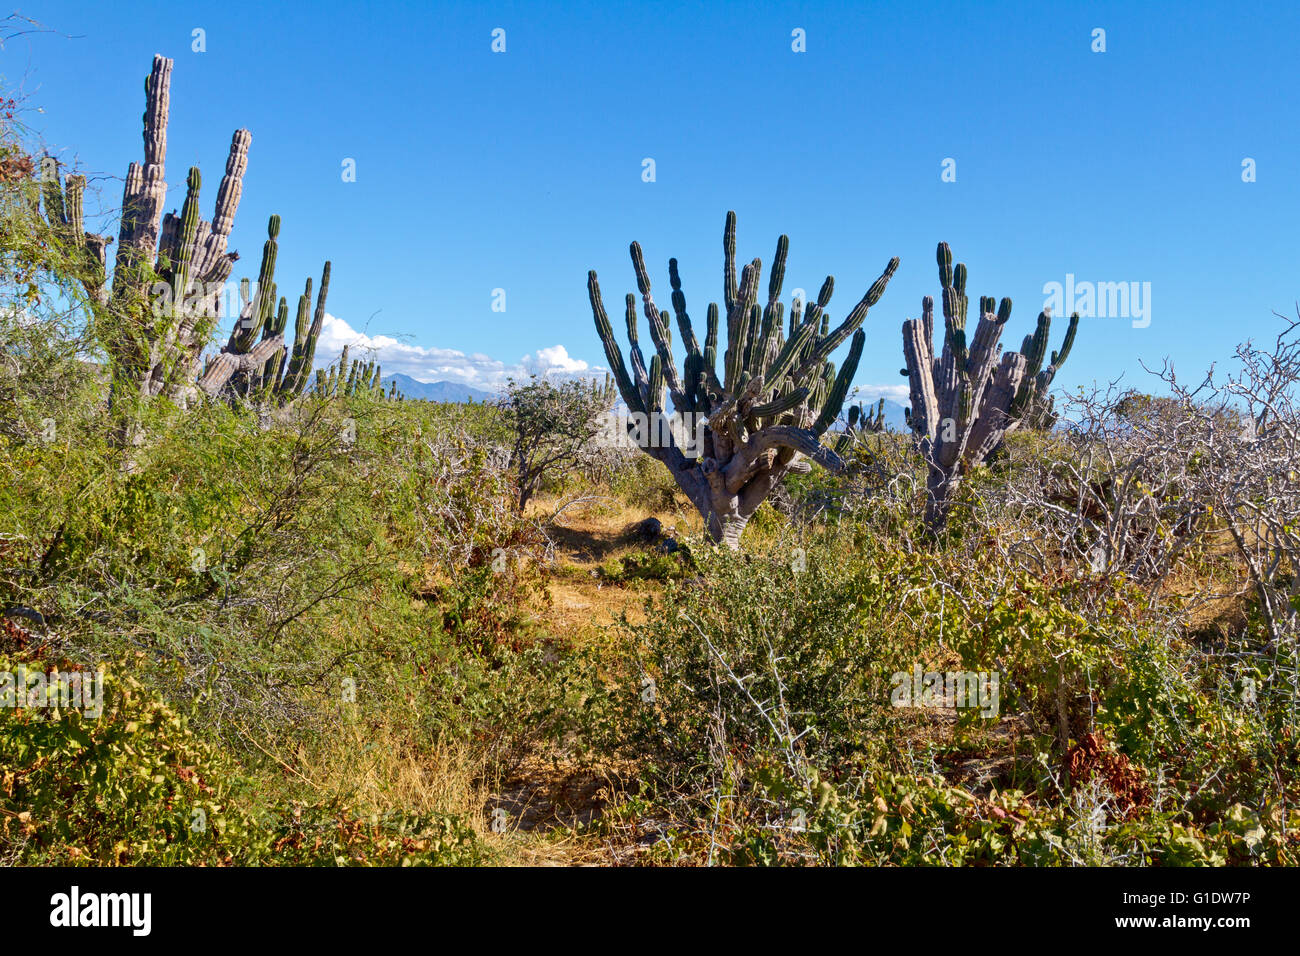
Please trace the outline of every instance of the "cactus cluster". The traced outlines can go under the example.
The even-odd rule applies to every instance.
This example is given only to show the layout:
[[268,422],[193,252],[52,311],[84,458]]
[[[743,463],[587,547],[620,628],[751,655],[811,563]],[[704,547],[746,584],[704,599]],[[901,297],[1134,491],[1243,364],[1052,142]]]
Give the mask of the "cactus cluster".
[[1044,367],[1051,321],[1049,313],[1039,313],[1036,331],[1025,338],[1020,351],[998,354],[999,340],[1012,311],[1011,299],[980,296],[979,319],[973,338],[967,339],[966,265],[959,263],[954,267],[949,245],[940,242],[937,255],[945,327],[942,354],[935,356],[933,344],[934,304],[930,296],[923,298],[921,318],[904,321],[902,331],[906,367],[900,371],[910,380],[910,407],[907,418],[927,468],[926,523],[935,531],[945,523],[953,495],[967,472],[984,463],[1014,428],[1050,407],[1047,391],[1057,370],[1067,357],[1077,331],[1078,315],[1073,315],[1062,350],[1052,353],[1050,363]]
[[374,360],[364,361],[354,357],[349,365],[349,347],[345,345],[341,352],[339,360],[325,369],[316,369],[313,391],[318,397],[328,398],[370,393],[380,398],[399,398],[394,381],[386,395],[381,387],[382,369]]
[[[676,259],[668,260],[673,316],[656,306],[640,244],[632,242],[630,252],[654,351],[648,367],[638,339],[636,299],[630,292],[625,299],[630,362],[625,363],[604,306],[595,271],[589,272],[588,291],[595,321],[616,385],[638,431],[637,444],[664,464],[703,517],[713,539],[736,549],[745,525],[769,493],[790,471],[808,471],[810,460],[836,472],[843,467],[842,459],[819,439],[838,418],[865,344],[861,327],[869,308],[879,300],[900,261],[895,257],[841,323],[832,328],[826,311],[835,281],[828,276],[813,304],[794,299],[787,319],[781,298],[789,241],[781,235],[767,284],[767,304],[759,304],[762,264],[756,258],[736,274],[736,213],[728,212],[724,232],[724,296],[726,327],[719,369],[719,306],[708,305],[704,341],[698,339],[686,306]],[[686,355],[680,371],[673,354],[671,322],[674,315]],[[671,397],[680,429],[657,427],[665,415],[665,393]],[[851,337],[850,351],[838,371],[829,356]],[[641,430],[637,416],[650,427]]]
[[837,440],[835,448],[836,453],[842,456],[846,455],[854,446],[868,435],[885,432],[884,411],[886,399],[881,397],[874,409],[869,409],[861,403],[851,406],[847,414],[847,424],[844,431]]
[[200,370],[203,352],[219,316],[223,288],[240,256],[226,247],[241,196],[251,134],[242,128],[234,133],[211,222],[202,219],[199,212],[201,177],[197,166],[189,169],[185,199],[180,214],[162,212],[166,195],[165,168],[172,60],[158,55],[145,82],[144,163],[131,162],[125,183],[116,257],[109,286],[107,263],[108,237],[85,233],[83,215],[84,176],[70,175],[62,182],[57,160],[47,157],[42,162],[42,197],[46,218],[65,243],[85,259],[82,280],[114,366],[114,388],[130,388],[146,398],[164,393],[183,401],[201,392],[211,397],[233,394],[291,398],[302,392],[323,318],[329,263],[317,305],[317,321],[308,326],[300,319],[292,357],[285,363],[287,310],[283,298],[276,309],[274,274],[280,217],[271,217],[255,294],[250,299],[247,280],[241,284],[242,313],[226,347]]

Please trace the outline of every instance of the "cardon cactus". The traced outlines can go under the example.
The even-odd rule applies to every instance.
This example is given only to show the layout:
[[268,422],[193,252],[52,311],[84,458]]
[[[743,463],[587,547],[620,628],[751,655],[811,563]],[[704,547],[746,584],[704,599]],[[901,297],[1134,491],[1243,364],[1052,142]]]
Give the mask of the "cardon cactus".
[[921,318],[904,321],[902,328],[906,375],[910,386],[908,421],[927,468],[926,524],[935,531],[945,523],[953,495],[967,472],[984,463],[1010,432],[1018,427],[1036,407],[1042,407],[1050,383],[1073,343],[1079,316],[1072,316],[1065,344],[1043,368],[1051,319],[1047,313],[1040,313],[1035,334],[1026,337],[1020,351],[998,354],[999,339],[1013,307],[1010,298],[981,297],[975,336],[968,341],[966,327],[968,300],[965,292],[967,272],[964,264],[953,265],[949,245],[940,242],[937,253],[945,328],[942,354],[933,354],[933,299],[924,297]]
[[[767,305],[758,304],[762,263],[756,258],[736,274],[734,212],[728,212],[724,233],[724,291],[726,334],[719,377],[718,360],[719,308],[709,305],[703,344],[697,337],[687,310],[676,259],[668,260],[671,300],[686,357],[680,371],[673,354],[669,312],[657,309],[640,245],[632,242],[630,253],[655,353],[647,367],[638,339],[635,297],[627,294],[625,315],[629,342],[629,362],[625,363],[604,306],[595,271],[588,272],[588,291],[595,321],[617,387],[630,414],[629,430],[638,446],[665,465],[702,516],[713,539],[735,550],[748,520],[771,491],[790,471],[808,471],[812,460],[834,472],[843,468],[843,459],[819,442],[821,436],[837,419],[864,347],[863,320],[883,293],[899,262],[895,257],[843,321],[832,329],[825,311],[833,291],[834,279],[828,276],[815,303],[791,302],[787,339],[784,305],[779,301],[788,251],[788,236],[780,236],[767,286]],[[851,337],[851,348],[838,372],[828,357]],[[672,399],[675,423],[665,413],[665,391]]]
[[389,392],[385,393],[382,387],[382,367],[374,360],[364,361],[354,358],[349,364],[349,347],[345,344],[337,362],[322,370],[317,370],[313,391],[318,397],[329,398],[367,394],[379,399],[400,398],[394,381]]
[[[186,195],[180,215],[162,212],[166,196],[165,169],[172,60],[157,55],[145,83],[144,162],[132,162],[126,176],[117,249],[109,287],[106,249],[112,239],[85,232],[83,218],[84,177],[72,175],[62,184],[57,162],[48,158],[41,163],[44,213],[57,234],[86,260],[82,280],[113,368],[115,390],[128,389],[144,397],[166,394],[183,401],[197,395],[266,394],[260,387],[274,368],[284,366],[283,317],[276,307],[274,273],[279,217],[272,217],[255,296],[245,307],[226,347],[199,372],[203,351],[218,320],[224,286],[240,256],[226,247],[241,196],[252,135],[242,128],[233,135],[211,222],[201,219],[199,212],[200,175],[197,166],[188,170]],[[281,397],[298,393],[307,380],[304,370],[296,390],[276,388]]]
[[869,409],[860,403],[850,407],[847,417],[847,424],[845,430],[838,439],[835,446],[836,452],[842,456],[848,453],[855,444],[871,434],[877,434],[885,431],[884,410],[886,399],[882,397],[874,409]]

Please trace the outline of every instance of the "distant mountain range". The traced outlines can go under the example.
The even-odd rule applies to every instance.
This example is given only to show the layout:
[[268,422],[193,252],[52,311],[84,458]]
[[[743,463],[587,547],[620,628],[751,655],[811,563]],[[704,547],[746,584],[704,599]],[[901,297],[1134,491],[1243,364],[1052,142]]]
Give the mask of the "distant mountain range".
[[[391,383],[396,382],[398,391],[408,399],[423,400],[442,403],[480,402],[496,398],[497,393],[447,381],[428,383],[418,381],[405,374],[395,373],[381,377],[385,393],[391,388]],[[886,426],[891,429],[904,432],[908,430],[902,405],[886,399],[884,410]],[[874,413],[876,400],[864,400],[863,404]]]
[[443,403],[481,402],[495,397],[494,393],[447,381],[428,383],[420,382],[400,372],[382,376],[381,382],[386,393],[390,390],[391,384],[395,382],[399,393],[409,399],[422,400]]

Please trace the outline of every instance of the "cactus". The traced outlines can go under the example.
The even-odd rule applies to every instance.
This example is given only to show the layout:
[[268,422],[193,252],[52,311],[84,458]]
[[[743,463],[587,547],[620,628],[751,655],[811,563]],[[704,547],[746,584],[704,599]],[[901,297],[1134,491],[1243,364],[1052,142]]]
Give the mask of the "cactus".
[[[632,416],[629,430],[640,447],[665,465],[704,519],[712,539],[736,550],[745,525],[769,493],[791,471],[809,471],[812,461],[836,472],[845,462],[819,438],[837,419],[866,341],[860,326],[899,265],[895,258],[843,321],[832,330],[826,313],[834,283],[828,277],[815,304],[792,303],[787,339],[783,304],[779,301],[788,250],[788,236],[779,237],[764,307],[758,304],[762,263],[756,258],[737,274],[735,256],[736,213],[728,212],[724,232],[724,300],[726,311],[726,341],[718,378],[718,305],[710,304],[702,349],[687,310],[676,259],[669,259],[671,302],[685,356],[680,372],[674,356],[669,312],[657,309],[640,244],[631,243],[631,258],[654,351],[648,370],[638,341],[635,297],[626,297],[626,321],[630,347],[626,364],[606,312],[594,270],[588,273],[588,290],[595,323],[607,357],[613,382]],[[665,392],[671,397],[676,416],[686,430],[679,436],[664,426]],[[837,372],[828,357],[852,336],[850,352]]]
[[353,357],[349,363],[350,346],[345,345],[338,360],[327,368],[317,370],[313,392],[319,398],[331,398],[351,396],[367,393],[378,399],[402,399],[395,382],[390,383],[389,391],[385,392],[382,385],[382,367],[374,360],[363,361]]
[[1011,313],[1011,300],[981,297],[978,322],[973,338],[967,339],[966,267],[960,263],[954,268],[948,243],[939,243],[937,254],[945,328],[943,352],[936,357],[933,348],[934,301],[929,295],[923,299],[921,317],[903,322],[902,331],[906,367],[901,371],[910,381],[910,406],[906,417],[927,468],[926,524],[934,532],[945,524],[953,495],[967,472],[983,463],[1036,407],[1045,407],[1046,392],[1058,367],[1066,359],[1077,329],[1078,317],[1073,315],[1065,342],[1046,368],[1041,368],[1050,329],[1050,315],[1040,314],[1035,334],[1026,337],[1020,351],[998,354],[999,339]]
[[[56,235],[84,258],[82,279],[113,365],[115,394],[125,389],[146,398],[162,394],[184,401],[196,396],[275,395],[282,399],[299,394],[308,374],[310,359],[293,380],[296,389],[269,385],[282,368],[295,366],[285,360],[281,309],[277,312],[274,278],[279,216],[272,217],[254,299],[243,298],[244,308],[227,344],[218,355],[205,361],[203,352],[218,319],[222,288],[240,256],[226,248],[241,196],[252,136],[242,128],[233,134],[211,222],[202,220],[199,213],[200,175],[196,166],[188,170],[186,195],[180,215],[162,213],[166,196],[165,169],[172,60],[156,55],[145,83],[144,162],[132,162],[126,175],[117,250],[109,284],[107,262],[108,237],[85,233],[83,217],[84,176],[69,175],[62,184],[57,161],[48,157],[40,164],[44,212]],[[309,355],[319,328],[295,345],[295,357],[300,349]]]
[[835,448],[837,454],[844,456],[858,443],[864,440],[869,435],[885,432],[884,409],[886,399],[882,397],[874,409],[869,409],[860,403],[850,407],[847,416],[847,426],[837,441]]
[[[302,394],[310,377],[317,342],[323,328],[326,304],[331,279],[331,262],[325,261],[323,269],[314,314],[310,312],[311,306],[312,282],[310,276],[306,281],[304,292],[299,297],[292,354],[288,358],[283,378],[276,388],[276,393],[283,400],[291,400]],[[308,323],[309,313],[312,319]]]

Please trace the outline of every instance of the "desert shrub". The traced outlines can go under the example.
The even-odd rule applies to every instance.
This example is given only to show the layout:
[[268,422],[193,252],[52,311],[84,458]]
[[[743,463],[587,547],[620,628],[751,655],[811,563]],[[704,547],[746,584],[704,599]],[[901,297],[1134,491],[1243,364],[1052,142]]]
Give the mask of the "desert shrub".
[[574,380],[556,383],[535,376],[527,383],[509,382],[500,404],[504,419],[512,435],[510,466],[516,478],[518,512],[522,513],[529,499],[549,481],[553,481],[576,469],[587,456],[583,453],[603,427],[603,418],[613,403],[612,386]]
[[[1286,725],[1284,694],[1248,707],[1221,686],[1226,662],[1160,630],[1164,619],[1145,608],[1145,591],[1116,582],[1098,599],[1090,580],[1045,581],[1012,569],[990,581],[985,567],[859,538],[863,526],[847,520],[837,530],[787,542],[769,555],[730,556],[709,548],[696,555],[698,576],[669,584],[662,608],[610,646],[591,651],[579,733],[594,756],[637,765],[639,776],[600,825],[606,837],[656,821],[660,839],[641,858],[648,862],[949,864],[953,865],[1208,864],[1295,861],[1298,849],[1284,805],[1295,752]],[[1001,674],[1000,713],[959,712],[951,740],[935,745],[923,714],[890,707],[891,676],[919,664],[927,670],[960,669]],[[974,789],[953,779],[969,752],[987,753],[989,728],[1002,725],[1017,739],[989,783]],[[802,571],[791,565],[802,547]]]
[[[465,743],[465,773],[483,772],[499,755],[520,751],[531,728],[512,716],[540,709],[532,697],[542,674],[531,607],[542,600],[539,530],[515,516],[510,477],[493,467],[484,415],[469,423],[456,409],[415,403],[310,400],[271,416],[254,407],[206,404],[184,412],[160,400],[143,411],[136,442],[124,448],[108,440],[100,391],[92,386],[51,404],[59,424],[52,442],[0,433],[0,605],[33,613],[43,643],[86,664],[129,659],[133,682],[193,728],[178,746],[211,746],[213,780],[248,780],[283,802],[290,790],[272,753],[306,758],[329,749],[340,721],[358,721],[423,740],[445,737]],[[331,862],[334,856],[396,862],[408,846],[458,846],[469,822],[443,825],[438,814],[406,815],[389,827],[369,822],[377,807],[349,797],[353,781],[338,779],[293,794],[306,816],[265,833],[282,843],[274,858]],[[144,840],[133,859],[159,862],[225,858],[242,835],[205,855]],[[53,859],[78,859],[71,849],[105,861],[127,860],[46,829],[41,851]],[[40,815],[33,790],[16,794],[13,812]],[[175,787],[169,777],[148,800],[168,800]],[[51,747],[71,746],[61,725],[48,738]],[[65,334],[46,324],[46,340]],[[128,821],[114,816],[103,833]],[[94,761],[119,759],[103,749]]]
[[[103,670],[102,713],[23,705],[0,707],[0,840],[0,858],[12,864],[73,865],[231,865],[464,864],[482,861],[486,853],[469,824],[448,816],[391,815],[383,820],[362,818],[336,800],[314,806],[269,800],[230,757],[195,733],[188,719],[133,677],[133,662],[117,660]],[[20,649],[0,654],[0,674],[57,667],[66,674],[80,665]]]

